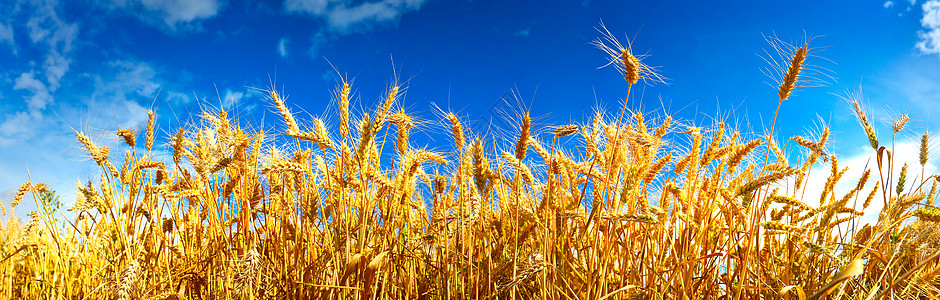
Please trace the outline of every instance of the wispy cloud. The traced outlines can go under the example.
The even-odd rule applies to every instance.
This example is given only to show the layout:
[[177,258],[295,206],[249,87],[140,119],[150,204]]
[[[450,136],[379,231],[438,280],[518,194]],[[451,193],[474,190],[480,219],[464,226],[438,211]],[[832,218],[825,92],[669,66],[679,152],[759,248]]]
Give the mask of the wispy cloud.
[[287,58],[289,55],[288,49],[288,45],[289,41],[287,37],[282,37],[279,41],[277,45],[277,52],[279,56],[283,58]]
[[230,89],[226,89],[223,97],[222,98],[224,107],[230,107],[236,105],[238,105],[245,96],[245,92],[235,91]]
[[[911,109],[911,112],[916,112],[924,118],[940,116],[940,107],[936,106],[940,98],[940,81],[936,80],[940,77],[940,59],[932,56],[912,56],[904,59],[892,65],[886,66],[885,72],[879,76],[883,79],[872,82],[878,97],[873,99],[879,106]],[[913,116],[916,120],[919,117]]]
[[59,17],[56,11],[57,1],[52,0],[36,2],[33,13],[29,18],[26,24],[29,37],[32,43],[43,43],[47,45],[49,49],[63,53],[71,52],[72,44],[78,35],[78,26],[74,23],[67,23]]
[[258,107],[258,103],[263,103],[263,100],[259,96],[260,94],[248,88],[245,88],[240,90],[234,89],[226,89],[221,97],[222,107],[229,111],[237,111],[239,114],[253,111]]
[[310,57],[314,58],[318,58],[320,50],[329,45],[329,43],[337,37],[335,35],[327,33],[327,31],[319,31],[311,37],[310,41],[311,45],[308,49],[307,53]]
[[0,116],[0,145],[6,145],[29,138],[36,132],[33,123],[42,122],[45,109],[55,101],[53,95],[61,85],[61,81],[68,71],[71,63],[70,55],[79,31],[78,26],[74,23],[69,23],[60,18],[56,11],[57,1],[52,0],[35,3],[21,3],[27,10],[31,9],[32,13],[28,16],[25,26],[30,41],[34,47],[41,49],[43,61],[38,68],[36,62],[30,62],[29,70],[19,74],[14,81],[13,91],[22,91],[23,105],[12,104],[10,112]]
[[34,118],[40,118],[42,112],[53,100],[53,99],[50,93],[52,89],[48,87],[45,83],[35,78],[36,76],[36,71],[31,71],[26,73],[22,73],[15,81],[14,90],[26,90],[33,94],[25,99],[29,115]]
[[882,5],[886,8],[889,8],[893,6],[894,4],[894,2],[892,1],[887,1]]
[[222,6],[218,0],[112,0],[110,4],[110,8],[124,10],[140,19],[155,25],[161,25],[170,30],[176,30],[182,27],[198,26],[198,21],[210,18],[218,14]]
[[531,34],[530,33],[531,28],[526,28],[521,30],[520,30],[515,33],[514,32],[514,36],[527,37]]
[[313,44],[308,52],[314,57],[322,44],[337,37],[357,32],[361,33],[373,30],[377,27],[397,23],[403,14],[419,10],[424,4],[426,0],[391,0],[369,1],[364,2],[349,0],[286,0],[284,4],[285,9],[289,12],[306,15],[324,21],[326,27],[316,34],[312,40]]
[[0,44],[5,44],[9,45],[14,54],[16,53],[16,49],[15,44],[13,28],[11,24],[7,23],[0,23]]
[[[108,64],[105,73],[109,75],[94,75],[94,89],[90,96],[86,101],[89,106],[98,105],[105,105],[108,103],[136,103],[136,99],[145,99],[149,100],[161,89],[161,85],[157,79],[157,73],[152,66],[144,62],[126,61],[115,61]],[[121,122],[123,126],[127,126],[126,122]]]
[[426,0],[385,0],[370,2],[362,2],[347,0],[286,0],[285,7],[288,11],[302,13],[325,20],[331,31],[346,32],[350,30],[368,30],[375,26],[390,23],[396,23],[402,14],[420,9]]
[[4,115],[4,121],[0,125],[0,149],[4,146],[11,145],[20,140],[25,136],[31,136],[35,130],[30,124],[33,123],[35,118],[31,116],[27,113],[22,111]]
[[916,48],[925,54],[935,54],[940,56],[940,0],[931,0],[926,2],[922,5],[923,15],[921,22],[923,29],[917,33],[919,40],[916,45]]

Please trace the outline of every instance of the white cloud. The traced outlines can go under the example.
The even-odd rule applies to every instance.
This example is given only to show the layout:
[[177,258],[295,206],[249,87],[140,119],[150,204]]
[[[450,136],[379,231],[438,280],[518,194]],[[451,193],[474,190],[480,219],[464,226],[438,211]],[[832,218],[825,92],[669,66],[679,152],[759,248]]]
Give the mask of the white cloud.
[[[87,108],[95,107],[96,112],[100,107],[117,106],[122,111],[134,111],[133,115],[138,117],[130,118],[121,111],[116,119],[121,127],[139,121],[146,120],[145,107],[149,107],[156,97],[160,97],[157,102],[165,102],[173,106],[183,106],[189,103],[191,99],[191,94],[174,90],[164,84],[172,73],[143,61],[120,60],[104,64],[98,74],[91,75],[93,89],[82,98],[81,105]],[[116,125],[112,123],[102,124],[109,129]],[[114,119],[109,113],[103,117]]]
[[14,90],[26,90],[32,93],[31,97],[26,98],[26,102],[29,114],[35,118],[39,118],[42,112],[53,100],[50,90],[44,83],[35,78],[35,73],[31,71],[32,72],[22,73],[15,81]]
[[285,8],[289,11],[296,12],[305,12],[314,15],[325,15],[328,7],[334,1],[328,0],[286,0],[284,4]]
[[315,34],[311,39],[311,45],[307,53],[310,57],[317,58],[319,54],[319,50],[328,44],[328,43],[336,38],[334,35],[328,34],[324,31],[320,31]]
[[72,45],[78,34],[78,27],[75,23],[70,24],[60,19],[55,10],[57,3],[55,0],[49,0],[37,4],[33,13],[27,22],[26,25],[30,39],[33,43],[46,43],[50,49],[57,49],[64,54],[71,51]]
[[893,6],[894,4],[894,2],[890,1],[886,1],[884,4],[884,8],[889,8]]
[[204,19],[214,16],[218,13],[220,6],[218,1],[214,0],[200,0],[196,1],[190,0],[141,0],[142,4],[148,9],[160,12],[163,16],[164,21],[171,26],[180,23],[191,22],[197,19]]
[[[106,77],[91,74],[93,90],[74,96],[69,96],[61,103],[55,103],[55,98],[47,84],[38,78],[35,72],[24,73],[14,80],[14,90],[25,90],[30,94],[25,100],[25,109],[6,113],[0,116],[0,148],[9,147],[35,148],[28,145],[37,139],[46,139],[51,132],[49,127],[63,119],[69,123],[86,118],[90,121],[111,121],[107,123],[91,123],[82,125],[99,126],[109,128],[117,125],[125,127],[144,118],[139,102],[150,101],[158,92],[161,86],[157,82],[156,73],[152,67],[144,63],[120,61],[109,64],[102,72],[110,75]],[[57,112],[58,117],[47,118],[45,111],[51,108]],[[103,115],[90,116],[96,113]]]
[[[68,56],[71,52],[74,42],[78,36],[79,30],[77,24],[67,22],[60,18],[56,11],[57,2],[53,0],[26,3],[27,7],[22,10],[31,12],[24,25],[29,37],[30,42],[38,49],[45,52],[44,59],[40,69],[33,68],[19,74],[14,81],[13,91],[25,91],[24,100],[25,110],[21,110],[22,105],[12,101],[8,105],[9,112],[0,116],[0,144],[7,145],[31,138],[37,130],[37,123],[43,121],[43,112],[54,103],[54,96],[69,68],[71,60]],[[12,28],[0,24],[0,41],[8,35],[12,46]],[[29,64],[34,65],[34,61]]]
[[371,2],[358,3],[350,0],[285,0],[285,7],[287,11],[305,13],[325,20],[332,30],[343,32],[356,28],[363,28],[367,29],[377,24],[397,22],[402,14],[420,9],[425,0],[383,0]]
[[288,51],[288,45],[289,41],[287,37],[282,37],[279,41],[277,45],[277,52],[279,56],[283,58],[287,58],[289,54]]
[[514,33],[514,36],[518,36],[527,37],[530,35],[530,29],[532,28],[526,28],[524,29],[523,29]]
[[924,14],[921,23],[923,30],[917,32],[919,39],[916,45],[916,48],[925,54],[936,54],[940,55],[940,0],[931,0],[924,3],[922,7]]
[[[3,116],[3,120],[0,124],[0,138],[8,143],[20,139],[29,139],[35,131],[35,123],[42,121],[45,109],[54,102],[54,92],[59,88],[61,79],[69,69],[70,59],[53,50],[46,57],[42,74],[36,70],[21,73],[14,81],[13,90],[26,90],[31,95],[25,96],[26,111],[17,112]],[[45,81],[40,80],[37,76],[41,76]]]
[[128,10],[137,17],[145,21],[152,21],[156,19],[163,22],[170,29],[175,30],[179,26],[190,25],[200,20],[210,18],[218,14],[221,8],[221,3],[217,0],[112,0],[111,4],[112,8],[118,8]]
[[15,55],[16,52],[14,36],[12,25],[0,23],[0,44],[5,43],[9,45]]
[[[45,44],[47,52],[42,67],[48,93],[54,92],[60,85],[61,79],[68,71],[71,60],[68,56],[72,49],[74,41],[78,38],[79,30],[77,24],[64,22],[56,13],[57,2],[53,0],[38,3],[26,24],[30,41],[34,44]],[[39,90],[30,90],[35,92]]]
[[31,134],[32,130],[31,126],[34,122],[32,117],[27,113],[21,111],[5,116],[5,120],[0,125],[0,147],[11,145],[18,141],[21,136]]
[[240,90],[236,89],[225,89],[221,96],[221,107],[230,112],[234,112],[236,114],[242,114],[254,111],[258,106],[259,103],[264,103],[264,100],[260,98],[260,93],[250,88],[246,87]]
[[97,101],[99,97],[103,97],[104,101],[108,99],[121,100],[125,100],[129,97],[151,97],[159,90],[160,86],[155,80],[156,72],[151,65],[142,62],[120,61],[109,63],[114,72],[113,78],[107,78],[96,76],[95,81],[95,91],[92,95],[92,100]]
[[183,93],[170,91],[166,93],[167,97],[166,98],[169,103],[176,105],[186,104],[190,102],[191,98],[186,94]]
[[326,25],[325,29],[318,32],[312,40],[313,44],[308,52],[311,56],[316,57],[319,48],[326,42],[340,35],[345,35],[355,32],[363,32],[371,30],[378,26],[389,24],[396,24],[404,13],[420,10],[426,0],[390,0],[368,1],[364,2],[351,0],[286,0],[284,6],[287,11],[296,13],[305,14],[324,21]]
[[45,76],[46,82],[48,82],[51,90],[56,90],[60,85],[60,81],[67,72],[71,63],[71,59],[61,54],[57,51],[53,50],[48,53],[43,64],[43,69]]
[[237,106],[240,102],[245,96],[245,93],[231,90],[226,88],[222,101],[223,103],[223,107],[228,108],[233,106]]
[[[890,110],[897,110],[902,109],[906,112],[915,113],[919,116],[911,116],[915,119],[930,120],[925,122],[934,125],[933,120],[929,118],[940,115],[940,106],[936,105],[940,102],[940,81],[936,80],[940,77],[940,59],[933,55],[912,55],[883,66],[882,71],[876,76],[880,79],[869,84],[871,88],[865,88],[872,93],[871,108],[891,108]],[[891,116],[884,116],[888,119],[894,118]]]

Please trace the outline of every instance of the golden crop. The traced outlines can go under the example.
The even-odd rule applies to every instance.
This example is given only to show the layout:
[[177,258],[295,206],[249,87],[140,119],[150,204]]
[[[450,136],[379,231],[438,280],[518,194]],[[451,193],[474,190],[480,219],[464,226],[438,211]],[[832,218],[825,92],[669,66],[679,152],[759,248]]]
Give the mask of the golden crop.
[[[125,129],[115,131],[127,144],[113,153],[79,131],[76,138],[101,169],[100,180],[79,185],[73,218],[53,214],[46,185],[30,182],[18,187],[12,206],[30,194],[39,208],[25,225],[10,221],[3,227],[0,298],[17,299],[740,299],[826,299],[939,298],[940,213],[933,205],[938,176],[908,176],[905,164],[899,181],[891,179],[894,147],[880,147],[873,128],[857,101],[852,106],[878,158],[846,194],[834,189],[847,170],[826,150],[829,128],[816,138],[795,137],[781,146],[773,134],[776,114],[769,135],[751,139],[722,123],[698,126],[623,108],[618,115],[599,113],[586,123],[557,126],[553,132],[538,135],[527,112],[520,115],[517,139],[504,144],[468,130],[456,114],[445,112],[454,150],[444,153],[409,144],[410,131],[425,125],[399,106],[401,85],[393,85],[378,106],[357,116],[350,109],[350,85],[344,80],[333,94],[340,113],[336,133],[322,119],[296,119],[286,100],[273,90],[266,92],[286,125],[283,132],[254,131],[232,119],[225,110],[203,113],[201,121],[178,130],[166,143],[156,143],[154,113],[150,110],[144,149],[134,142],[137,132]],[[625,77],[629,88],[640,80],[657,83],[664,78],[602,28],[603,38],[595,42]],[[809,42],[797,48],[775,45],[790,61],[779,62],[779,105],[805,83]],[[874,223],[862,225],[860,221],[872,199],[886,203]],[[814,165],[832,170],[823,184],[806,180]],[[926,165],[929,135],[923,134],[920,163]],[[791,163],[785,153],[802,150],[806,155]],[[892,128],[894,134],[905,129],[906,114]],[[806,194],[810,184],[823,185],[821,194]],[[170,162],[155,153],[160,148],[172,154]]]

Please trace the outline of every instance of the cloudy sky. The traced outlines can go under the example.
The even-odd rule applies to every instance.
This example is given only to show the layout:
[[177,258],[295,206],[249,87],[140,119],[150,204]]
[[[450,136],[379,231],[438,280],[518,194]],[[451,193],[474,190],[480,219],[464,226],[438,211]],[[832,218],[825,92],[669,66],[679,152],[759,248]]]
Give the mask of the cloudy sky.
[[[940,113],[940,0],[866,1],[687,1],[550,1],[336,0],[236,1],[216,0],[134,0],[88,1],[25,0],[0,2],[0,197],[7,209],[17,186],[30,174],[34,182],[45,182],[64,195],[74,195],[75,182],[97,178],[97,171],[75,142],[73,129],[84,130],[103,144],[118,144],[108,130],[144,127],[147,108],[155,109],[163,133],[185,124],[204,107],[226,107],[246,123],[276,125],[277,117],[257,89],[274,86],[288,94],[289,105],[308,115],[327,115],[330,92],[339,78],[334,70],[355,79],[356,107],[371,107],[395,77],[408,85],[405,105],[427,119],[435,119],[431,103],[456,111],[468,121],[487,120],[497,99],[514,90],[520,102],[549,123],[581,122],[597,107],[620,107],[626,82],[612,69],[596,69],[605,63],[603,53],[589,45],[601,20],[621,40],[632,39],[635,52],[649,54],[646,63],[658,66],[669,83],[636,87],[631,107],[663,111],[701,123],[713,123],[715,116],[740,125],[768,123],[776,106],[776,91],[764,73],[768,35],[796,44],[810,37],[818,55],[807,61],[826,74],[825,86],[801,89],[780,109],[779,135],[788,136],[816,131],[821,121],[834,126],[833,151],[864,162],[865,138],[840,94],[861,88],[872,116],[886,135],[888,123],[901,113],[911,113],[911,129],[898,138],[908,143],[939,124],[928,121]],[[753,131],[764,131],[762,125],[749,125]],[[27,200],[18,215],[31,209]]]

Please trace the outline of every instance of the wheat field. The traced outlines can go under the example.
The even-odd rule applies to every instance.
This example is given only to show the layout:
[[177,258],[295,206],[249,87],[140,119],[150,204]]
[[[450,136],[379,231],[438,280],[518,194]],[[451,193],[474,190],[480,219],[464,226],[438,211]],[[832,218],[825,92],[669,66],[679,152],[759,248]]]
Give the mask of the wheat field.
[[[764,134],[741,132],[725,123],[695,124],[664,114],[628,110],[625,102],[613,112],[600,111],[579,124],[559,124],[548,131],[536,130],[527,111],[516,116],[509,141],[486,132],[471,132],[461,117],[447,110],[429,122],[400,105],[404,85],[392,84],[377,107],[358,112],[350,105],[352,87],[345,78],[332,93],[336,119],[296,117],[296,106],[274,88],[265,90],[271,108],[281,116],[274,131],[243,123],[223,109],[202,111],[200,120],[179,128],[157,128],[153,110],[145,130],[115,128],[111,133],[124,142],[110,150],[82,131],[75,132],[76,142],[100,169],[100,179],[79,184],[77,201],[63,213],[55,193],[37,178],[18,187],[11,204],[34,200],[38,208],[23,223],[12,216],[3,226],[0,299],[766,299],[935,299],[940,297],[940,230],[940,209],[933,206],[939,177],[933,174],[912,174],[894,158],[894,137],[907,129],[908,115],[899,116],[891,128],[874,128],[858,98],[848,101],[861,127],[843,132],[867,136],[873,162],[846,192],[835,189],[848,170],[828,148],[829,128],[810,136],[776,137],[776,114]],[[812,40],[794,45],[770,40],[783,59],[771,63],[770,71],[777,80],[778,112],[796,89],[812,86],[824,78],[812,68]],[[603,27],[596,45],[626,80],[626,96],[635,85],[663,83],[663,76]],[[416,145],[409,142],[411,132],[442,123],[449,131],[437,139],[447,145]],[[923,132],[919,165],[928,163],[930,137]],[[829,171],[824,183],[809,180],[811,171]],[[866,211],[873,202],[883,207],[880,211]]]

